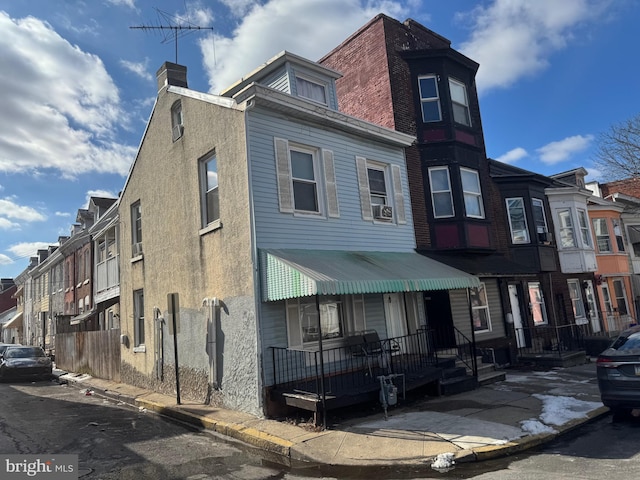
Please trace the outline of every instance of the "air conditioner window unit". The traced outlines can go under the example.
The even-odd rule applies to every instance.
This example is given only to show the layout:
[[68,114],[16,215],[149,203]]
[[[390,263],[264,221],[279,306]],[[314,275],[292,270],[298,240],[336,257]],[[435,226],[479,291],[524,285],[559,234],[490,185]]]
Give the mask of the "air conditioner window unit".
[[142,243],[140,242],[136,243],[135,242],[132,246],[132,256],[135,257],[142,255],[143,252],[142,247]]
[[388,205],[373,205],[373,215],[375,219],[382,220],[392,220],[393,216],[393,208]]

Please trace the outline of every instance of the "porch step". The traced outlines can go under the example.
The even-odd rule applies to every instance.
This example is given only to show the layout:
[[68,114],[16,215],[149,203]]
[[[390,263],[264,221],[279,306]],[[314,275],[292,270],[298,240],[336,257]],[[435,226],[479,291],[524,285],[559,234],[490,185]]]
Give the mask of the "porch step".
[[446,396],[452,395],[469,391],[476,389],[478,385],[476,378],[465,374],[464,376],[459,376],[452,378],[441,379],[439,385],[441,395]]
[[492,371],[488,371],[482,374],[478,373],[477,381],[479,386],[487,385],[499,382],[500,381],[504,381],[506,378],[506,373],[503,371],[499,371],[494,368]]

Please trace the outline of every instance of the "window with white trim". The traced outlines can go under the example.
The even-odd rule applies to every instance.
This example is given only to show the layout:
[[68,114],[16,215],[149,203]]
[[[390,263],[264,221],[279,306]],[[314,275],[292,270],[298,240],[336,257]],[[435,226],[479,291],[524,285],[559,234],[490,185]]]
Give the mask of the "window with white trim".
[[608,227],[606,218],[594,218],[592,221],[595,234],[596,243],[599,253],[612,253],[612,249]]
[[623,280],[621,279],[613,279],[614,295],[616,300],[617,310],[618,315],[628,315],[629,313],[626,292]]
[[303,297],[286,300],[289,347],[302,347],[316,345],[321,335],[323,342],[341,339],[345,334],[344,310],[342,298],[338,296],[324,296],[319,299],[320,321],[318,323],[318,307],[315,297]]
[[142,234],[141,211],[141,205],[139,200],[131,205],[131,215],[132,237],[132,257],[136,257],[142,255]]
[[215,153],[207,156],[199,161],[201,202],[202,222],[203,227],[207,226],[219,221],[220,217],[218,169],[217,164],[217,159]]
[[454,208],[451,185],[449,171],[448,167],[430,167],[428,170],[434,217],[437,218],[454,217]]
[[517,244],[524,244],[530,242],[529,233],[527,224],[523,198],[519,197],[505,199],[511,234],[512,243]]
[[545,243],[550,243],[550,237],[545,213],[543,200],[536,198],[532,198],[532,208],[533,218],[535,229],[536,234],[538,237],[538,242]]
[[583,324],[587,323],[587,319],[580,285],[580,281],[576,279],[568,279],[567,282],[570,294],[574,316],[576,324]]
[[623,236],[621,224],[620,220],[616,219],[612,219],[613,231],[616,240],[617,250],[619,252],[625,252],[624,238]]
[[313,215],[326,215],[330,217],[340,217],[339,211],[336,176],[335,172],[333,151],[299,144],[280,138],[274,138],[278,196],[280,212]]
[[182,137],[184,131],[183,116],[181,101],[177,100],[171,107],[172,133],[172,139],[175,143],[175,141]]
[[471,123],[468,98],[465,84],[452,78],[449,78],[449,83],[452,105],[454,122],[468,126],[471,126]]
[[472,308],[472,319],[475,333],[483,332],[487,332],[492,330],[488,303],[485,284],[481,283],[480,287],[470,289],[470,297]]
[[295,79],[296,81],[296,87],[297,95],[304,98],[326,105],[327,105],[326,85],[311,80],[302,76],[296,75]]
[[530,305],[530,309],[533,319],[535,325],[543,325],[548,323],[548,320],[544,296],[539,282],[528,282],[528,288]]
[[563,248],[577,247],[575,233],[570,209],[564,209],[558,211],[559,227],[560,245]]
[[582,209],[577,209],[578,218],[581,236],[582,242],[584,246],[592,247],[591,235],[589,225],[587,212]]
[[402,182],[402,174],[400,166],[367,159],[363,157],[356,157],[356,165],[362,216],[363,220],[383,221],[388,223],[394,221],[400,224],[406,223],[406,216],[404,206],[404,196]]
[[484,218],[485,216],[481,189],[478,172],[474,170],[466,168],[460,168],[460,173],[464,198],[465,212],[467,217],[478,218]]
[[434,75],[430,75],[426,76],[418,77],[419,94],[421,103],[422,117],[424,123],[434,122],[438,122],[442,120],[437,81],[437,77]]

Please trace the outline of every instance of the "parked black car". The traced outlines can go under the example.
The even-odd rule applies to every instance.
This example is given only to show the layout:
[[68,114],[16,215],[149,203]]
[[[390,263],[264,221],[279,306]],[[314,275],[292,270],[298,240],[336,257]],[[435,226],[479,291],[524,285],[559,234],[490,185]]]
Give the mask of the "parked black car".
[[635,409],[640,409],[640,325],[629,329],[620,334],[608,348],[599,355],[596,363],[598,383],[603,404],[611,409],[614,413],[625,412]]
[[2,343],[0,345],[0,357],[1,359],[5,351],[8,347],[18,346],[22,346],[20,344]]
[[0,379],[43,378],[50,378],[52,374],[52,362],[41,347],[33,346],[16,346],[12,345],[6,349],[0,361]]

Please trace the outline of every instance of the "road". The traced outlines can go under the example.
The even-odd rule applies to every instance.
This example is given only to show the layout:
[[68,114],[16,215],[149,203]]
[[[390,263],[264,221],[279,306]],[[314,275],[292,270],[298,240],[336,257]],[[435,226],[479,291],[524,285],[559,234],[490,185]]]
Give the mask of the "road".
[[622,480],[640,478],[640,418],[615,418],[610,415],[584,426],[539,449],[497,460],[457,465],[445,472],[434,471],[427,463],[421,468],[350,469],[308,465],[300,466],[285,466],[249,447],[192,427],[94,395],[87,396],[79,387],[48,382],[0,383],[0,453],[45,454],[78,454],[80,475],[82,479],[145,480],[181,479],[196,480],[219,479],[303,479],[307,478],[366,479],[417,479],[544,480],[598,480],[612,476]]

